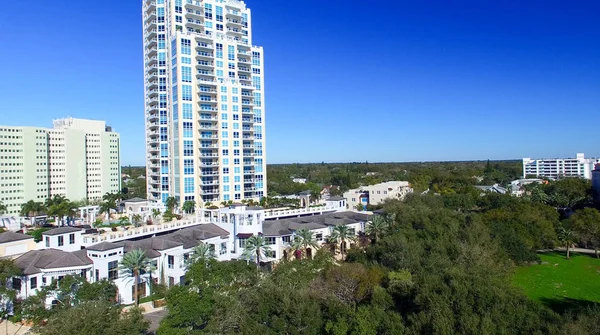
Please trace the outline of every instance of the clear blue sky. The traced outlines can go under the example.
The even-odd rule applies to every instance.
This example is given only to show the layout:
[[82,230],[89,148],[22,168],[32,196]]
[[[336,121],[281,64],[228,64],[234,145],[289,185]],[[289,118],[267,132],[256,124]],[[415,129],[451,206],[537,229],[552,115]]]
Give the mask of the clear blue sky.
[[[338,0],[320,1],[246,0],[253,12],[254,44],[265,47],[267,162],[396,161],[496,159],[529,157],[574,156],[577,151],[600,156],[597,131],[600,117],[600,1],[457,1]],[[67,116],[107,120],[122,135],[122,163],[144,165],[144,134],[141,0],[88,1],[6,1],[0,13],[0,62],[2,66],[0,124],[50,126],[52,118]]]

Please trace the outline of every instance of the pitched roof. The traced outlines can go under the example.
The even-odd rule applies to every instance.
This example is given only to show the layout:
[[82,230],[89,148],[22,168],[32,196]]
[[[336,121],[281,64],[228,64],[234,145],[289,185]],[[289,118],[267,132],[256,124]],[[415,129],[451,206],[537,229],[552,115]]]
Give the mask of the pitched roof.
[[207,224],[203,224],[187,228],[185,228],[173,233],[164,235],[156,237],[160,239],[165,239],[176,242],[182,243],[184,248],[188,249],[196,246],[200,244],[200,242],[210,238],[221,236],[228,236],[229,232],[221,228],[214,224],[211,223]]
[[105,251],[114,249],[122,247],[122,246],[116,244],[111,242],[102,242],[98,244],[96,244],[86,248],[87,250],[98,251]]
[[341,212],[328,213],[320,215],[307,216],[283,219],[275,220],[266,220],[263,224],[263,234],[266,236],[281,236],[293,234],[293,231],[305,228],[311,230],[325,228],[332,226],[343,224],[343,225],[368,221],[368,215],[366,214],[349,211]]
[[27,275],[38,273],[43,269],[48,269],[74,267],[79,267],[92,264],[92,262],[87,256],[85,250],[79,250],[75,252],[67,252],[56,249],[43,249],[30,251],[17,258],[15,264],[22,269],[24,274]]
[[345,198],[341,196],[333,196],[329,198],[325,201],[336,201],[345,200]]
[[138,197],[134,197],[134,198],[124,200],[123,202],[144,202],[148,200],[144,199]]
[[42,235],[47,235],[51,236],[69,233],[77,232],[81,232],[82,230],[81,228],[69,227],[59,227],[61,228],[56,228],[43,232]]
[[29,239],[33,239],[33,236],[7,231],[8,232],[0,233],[0,243],[5,243],[23,240]]

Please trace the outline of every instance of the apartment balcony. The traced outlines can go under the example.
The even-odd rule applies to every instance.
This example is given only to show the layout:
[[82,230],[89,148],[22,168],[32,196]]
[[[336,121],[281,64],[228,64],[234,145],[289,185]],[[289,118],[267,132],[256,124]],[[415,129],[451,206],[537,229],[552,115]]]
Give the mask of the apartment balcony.
[[199,118],[199,122],[203,122],[218,121],[219,119],[218,117],[210,116],[200,116]]
[[243,25],[241,20],[232,18],[228,18],[227,20],[227,24],[236,27],[242,27]]
[[202,144],[201,146],[200,144],[200,149],[203,150],[210,150],[217,149],[219,148],[218,144]]
[[144,23],[144,30],[147,30],[152,28],[156,26],[156,20],[154,19],[152,20],[145,20]]
[[244,191],[246,192],[250,192],[258,190],[254,187],[244,187]]
[[217,95],[217,90],[212,87],[206,87],[200,86],[199,89],[199,94]]
[[248,149],[253,149],[254,147],[254,145],[252,144],[245,144],[244,143],[243,148]]
[[151,66],[156,65],[158,61],[158,57],[157,56],[153,56],[146,59],[146,66]]
[[243,140],[254,140],[255,138],[255,136],[251,135],[245,135],[241,138],[243,138]]
[[217,162],[200,162],[199,165],[202,168],[217,168],[219,167],[219,163]]
[[243,117],[242,119],[242,123],[254,123],[254,122],[253,118],[247,117]]
[[194,9],[188,8],[190,9],[186,9],[185,16],[186,18],[195,19],[203,19],[204,17],[203,13],[203,9]]
[[212,71],[214,63],[209,61],[201,60],[199,61],[197,61],[196,67],[199,69],[211,69]]
[[147,90],[147,95],[149,98],[154,97],[158,95],[158,90],[156,89],[151,89]]
[[242,108],[242,113],[243,115],[246,114],[254,115],[253,111],[251,110],[253,109],[247,108]]
[[250,58],[251,56],[251,52],[247,49],[242,49],[238,48],[237,50],[238,56]]
[[155,98],[150,98],[146,100],[146,101],[149,106],[158,105],[159,100],[158,97],[153,97]]
[[203,42],[199,42],[196,48],[196,49],[201,51],[205,51],[207,50],[212,52],[214,49],[214,45],[207,43]]
[[157,31],[157,29],[151,26],[148,27],[150,28],[145,31],[146,35],[146,39],[147,41],[155,37],[156,37]]
[[253,175],[256,173],[252,170],[244,170],[243,173],[245,175]]
[[203,20],[193,19],[187,19],[186,22],[189,27],[197,29],[201,29],[204,28],[204,22]]
[[148,129],[147,134],[151,139],[154,138],[158,138],[160,134],[158,130],[149,130]]
[[201,171],[200,175],[203,176],[218,176],[219,174],[219,172],[217,171]]
[[[210,141],[214,141],[218,140],[218,136],[216,135],[200,135],[199,139],[201,140]],[[200,132],[203,130],[199,130]]]
[[147,125],[148,126],[150,130],[155,130],[159,127],[159,123],[156,121],[152,121],[154,122],[148,122]]
[[251,62],[250,63],[250,58],[245,58],[239,57],[238,60],[238,64],[242,65],[243,67],[243,65],[250,66]]
[[226,15],[228,19],[230,18],[236,20],[240,20],[241,22],[242,17],[242,13],[241,11],[228,9],[226,13]]
[[242,30],[238,28],[232,28],[228,27],[227,29],[227,33],[234,36],[243,36]]
[[144,13],[148,14],[147,13],[156,9],[155,1],[146,0],[143,9]]
[[157,163],[155,162],[160,160],[160,159],[159,155],[153,154],[155,155],[150,155],[148,158],[155,163]]
[[219,185],[219,183],[218,179],[215,179],[211,181],[202,181],[199,183],[203,186],[215,186]]
[[146,74],[146,80],[151,81],[157,79],[158,71],[157,72],[156,68],[150,68],[150,69]]
[[214,79],[215,75],[213,71],[205,70],[198,70],[196,76],[199,77],[206,77],[209,79]]
[[244,184],[251,184],[257,181],[256,179],[250,178],[246,178],[243,180]]
[[242,155],[245,157],[253,157],[256,155],[253,153],[246,153],[246,152]]
[[202,1],[194,0],[185,0],[185,2],[184,6],[187,8],[197,10],[203,10],[203,6]]
[[245,132],[252,132],[253,134],[254,130],[254,127],[247,126],[243,126],[245,127],[242,127],[242,131]]
[[219,157],[218,153],[210,153],[202,152],[198,155],[201,157]]
[[217,124],[211,125],[202,125],[202,124],[198,126],[200,130],[207,130],[214,131],[218,131],[219,128],[218,128]]
[[203,111],[218,112],[218,108],[214,107],[200,106],[200,110]]
[[254,105],[253,101],[248,99],[242,99],[241,104],[243,105],[241,106],[246,106],[250,107]]
[[149,115],[148,115],[147,119],[148,123],[157,123],[159,119],[158,117],[158,113],[153,113]]
[[242,66],[238,66],[238,73],[251,74],[251,69],[250,67]]
[[201,77],[197,78],[198,82],[204,85],[207,85],[215,87],[217,86],[217,82],[215,79],[204,77]]
[[255,165],[254,161],[250,161],[244,160],[243,163],[244,166],[253,166]]
[[144,23],[147,23],[156,19],[156,11],[151,11],[147,13],[145,18]]
[[156,46],[152,46],[152,47],[146,49],[146,56],[149,57],[157,55],[157,52],[158,50]]
[[211,52],[199,51],[198,53],[197,51],[196,58],[199,60],[208,60],[212,61],[213,59],[214,54]]

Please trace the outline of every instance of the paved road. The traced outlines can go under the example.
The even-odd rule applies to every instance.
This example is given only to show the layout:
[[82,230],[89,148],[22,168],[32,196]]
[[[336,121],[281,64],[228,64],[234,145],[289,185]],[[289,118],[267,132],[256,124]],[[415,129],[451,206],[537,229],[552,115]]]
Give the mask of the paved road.
[[149,329],[149,333],[151,334],[155,334],[155,331],[158,329],[160,321],[166,316],[168,312],[166,310],[162,310],[160,311],[144,314],[144,318],[149,321],[151,322],[150,328]]

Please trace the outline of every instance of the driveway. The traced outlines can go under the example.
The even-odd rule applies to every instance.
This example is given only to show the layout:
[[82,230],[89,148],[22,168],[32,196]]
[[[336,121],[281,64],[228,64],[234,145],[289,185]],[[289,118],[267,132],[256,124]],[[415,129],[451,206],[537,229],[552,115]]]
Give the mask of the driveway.
[[155,334],[155,333],[159,326],[160,321],[169,313],[165,310],[160,310],[160,311],[149,313],[144,314],[144,318],[149,321],[151,322],[151,324],[149,330],[148,329],[149,334]]

